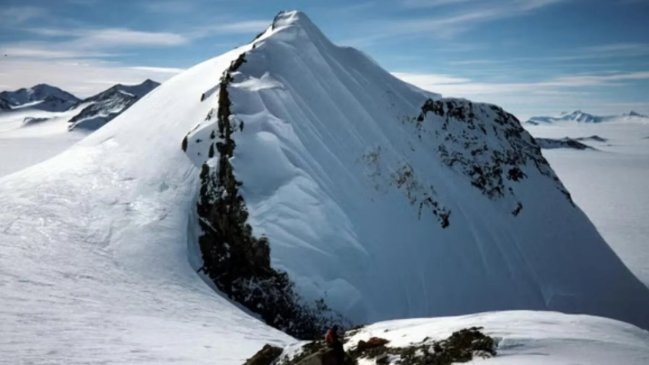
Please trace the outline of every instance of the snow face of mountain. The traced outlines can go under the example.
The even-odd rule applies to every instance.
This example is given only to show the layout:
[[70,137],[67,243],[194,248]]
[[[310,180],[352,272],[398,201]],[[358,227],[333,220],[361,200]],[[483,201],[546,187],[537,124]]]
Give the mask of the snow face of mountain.
[[[220,82],[205,88],[199,99],[207,110],[190,129],[181,146],[200,171],[201,185],[198,208],[200,227],[199,239],[203,260],[202,268],[224,292],[262,314],[273,311],[259,305],[265,299],[255,288],[291,287],[297,297],[282,299],[307,305],[319,300],[353,322],[517,308],[547,309],[603,315],[649,327],[649,291],[622,264],[571,198],[541,154],[539,147],[514,117],[496,106],[455,99],[443,99],[397,80],[355,49],[334,47],[302,13],[288,12],[279,14],[269,29],[234,55]],[[234,278],[222,267],[242,268]]]
[[98,94],[88,98],[83,101],[85,107],[76,115],[69,120],[69,130],[79,129],[92,130],[96,130],[108,122],[127,109],[141,98],[160,84],[151,80],[147,80],[140,84],[131,86],[118,84]]
[[29,107],[41,110],[50,111],[64,111],[77,104],[80,100],[75,96],[56,87],[45,84],[40,84],[29,88],[24,88],[14,91],[8,91],[0,92],[0,110],[7,110],[25,107]]
[[647,116],[633,111],[619,115],[597,116],[577,110],[571,113],[563,113],[556,117],[542,116],[533,117],[524,123],[531,125],[541,125],[565,122],[590,123],[615,122],[638,122],[649,123],[649,117]]

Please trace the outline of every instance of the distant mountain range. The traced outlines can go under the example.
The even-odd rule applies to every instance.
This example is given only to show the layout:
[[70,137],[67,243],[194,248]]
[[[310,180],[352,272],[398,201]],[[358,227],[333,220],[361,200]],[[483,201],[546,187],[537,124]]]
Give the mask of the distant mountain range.
[[93,130],[100,127],[120,114],[141,98],[160,84],[156,82],[148,79],[140,84],[131,86],[118,84],[102,92],[84,100],[84,104],[89,103],[80,112],[69,120],[70,124],[69,129],[81,128]]
[[597,123],[620,121],[649,122],[649,116],[632,111],[618,115],[599,116],[584,112],[580,110],[577,110],[570,113],[565,112],[556,117],[548,116],[535,116],[526,121],[525,124],[530,125],[540,125],[551,124],[559,122]]
[[9,110],[30,107],[36,109],[47,111],[64,111],[69,109],[78,104],[82,100],[75,96],[59,88],[45,84],[39,84],[29,88],[23,88],[13,91],[6,91],[0,92],[0,110]]
[[[97,94],[87,98],[81,99],[57,87],[45,84],[41,84],[28,88],[24,88],[14,91],[5,91],[0,93],[0,113],[19,111],[25,112],[29,110],[53,112],[52,117],[59,112],[74,110],[79,110],[68,121],[68,130],[78,129],[95,130],[102,126],[123,112],[141,98],[160,84],[148,79],[140,84],[134,85],[127,85],[117,84]],[[26,115],[24,123],[30,123],[35,119]],[[49,118],[38,117],[39,122],[47,121]]]

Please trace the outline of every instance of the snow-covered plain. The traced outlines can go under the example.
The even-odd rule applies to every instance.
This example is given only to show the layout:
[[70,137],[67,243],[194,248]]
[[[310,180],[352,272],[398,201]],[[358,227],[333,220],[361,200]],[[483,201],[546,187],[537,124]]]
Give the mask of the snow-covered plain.
[[[16,110],[0,112],[0,153],[1,157],[0,166],[0,177],[20,170],[55,156],[86,136],[88,132],[78,131],[68,132],[68,120],[76,114],[81,108],[60,112],[53,112],[37,110],[29,108],[24,108]],[[25,118],[38,118],[31,122],[25,124]],[[44,120],[38,121],[39,118]]]
[[630,120],[622,118],[598,124],[568,123],[558,123],[537,126],[525,125],[532,135],[545,138],[584,137],[595,135],[608,140],[604,142],[588,141],[581,142],[598,149],[581,151],[559,149],[542,151],[568,189],[577,203],[593,222],[604,238],[627,265],[645,284],[649,286],[649,191],[646,184],[649,179],[649,120]]

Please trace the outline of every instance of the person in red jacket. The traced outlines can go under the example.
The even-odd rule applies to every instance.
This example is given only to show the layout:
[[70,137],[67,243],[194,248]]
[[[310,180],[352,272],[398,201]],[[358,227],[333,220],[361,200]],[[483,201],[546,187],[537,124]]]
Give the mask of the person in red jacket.
[[325,335],[325,342],[327,346],[332,349],[335,355],[338,364],[341,365],[344,363],[345,351],[344,353],[343,345],[339,338],[338,331],[339,329],[337,325],[335,325],[328,329]]

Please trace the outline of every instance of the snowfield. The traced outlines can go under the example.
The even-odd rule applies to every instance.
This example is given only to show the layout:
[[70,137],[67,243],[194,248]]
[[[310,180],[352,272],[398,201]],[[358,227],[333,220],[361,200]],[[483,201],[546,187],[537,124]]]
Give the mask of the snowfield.
[[[0,177],[7,175],[48,159],[62,152],[72,145],[86,136],[88,132],[68,132],[68,120],[78,112],[81,108],[60,112],[53,112],[30,109],[20,109],[12,111],[0,111],[0,149],[2,156],[0,167]],[[30,123],[25,122],[27,118],[33,118]]]
[[[526,165],[528,180],[514,188],[525,205],[519,217],[512,215],[510,201],[494,202],[472,187],[463,174],[441,163],[429,145],[437,140],[417,138],[416,129],[398,117],[417,116],[425,99],[438,97],[396,80],[356,50],[334,47],[301,12],[283,13],[256,43],[247,45],[199,64],[166,82],[112,121],[54,158],[0,179],[0,363],[71,364],[101,363],[134,364],[240,364],[267,343],[285,346],[295,340],[268,326],[219,294],[195,272],[201,264],[197,244],[196,204],[200,163],[205,160],[208,143],[190,139],[186,156],[180,142],[190,130],[196,138],[209,131],[206,115],[218,105],[214,96],[201,100],[201,95],[214,88],[226,67],[243,52],[251,52],[231,88],[234,113],[246,123],[237,137],[237,150],[232,162],[241,181],[254,233],[267,235],[271,243],[273,266],[287,271],[306,299],[323,295],[330,304],[356,321],[473,312],[491,309],[558,309],[621,318],[649,328],[649,292],[623,266],[581,211],[570,204],[553,180]],[[370,331],[394,328],[394,333],[407,330],[415,341],[422,332],[444,335],[457,328],[482,324],[488,333],[502,338],[502,356],[487,361],[495,363],[568,363],[610,360],[626,364],[647,363],[649,347],[647,331],[617,321],[587,316],[529,312],[504,312],[461,317],[378,323]],[[452,213],[450,226],[446,230],[429,210],[421,220],[407,193],[388,181],[409,160],[427,189],[429,181]],[[380,147],[380,164],[371,156]],[[427,122],[440,121],[428,115]]]

